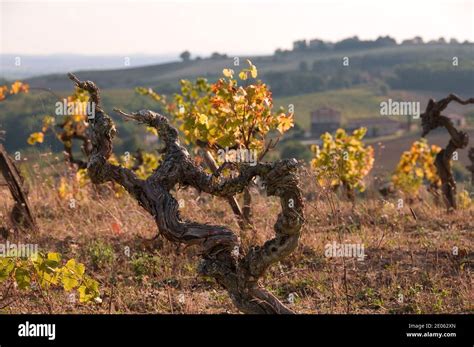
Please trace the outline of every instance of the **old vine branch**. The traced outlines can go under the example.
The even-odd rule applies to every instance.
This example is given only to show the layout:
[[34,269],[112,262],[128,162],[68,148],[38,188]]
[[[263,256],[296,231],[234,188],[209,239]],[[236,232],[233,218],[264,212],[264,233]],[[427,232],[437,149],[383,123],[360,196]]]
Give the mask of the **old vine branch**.
[[435,162],[438,174],[442,183],[442,189],[445,199],[446,205],[449,210],[457,208],[456,197],[456,183],[452,171],[450,162],[454,152],[458,149],[462,149],[467,147],[469,140],[468,134],[455,128],[453,122],[447,117],[441,114],[453,100],[461,105],[474,104],[474,98],[464,100],[454,94],[451,94],[446,97],[438,101],[430,99],[425,111],[421,116],[423,130],[422,137],[425,137],[430,131],[439,127],[445,127],[451,137],[448,145],[437,154]]
[[[139,180],[131,170],[110,164],[107,160],[112,152],[112,141],[116,133],[113,121],[101,108],[99,88],[91,81],[81,81],[75,76],[69,73],[69,78],[82,88],[88,91],[95,104],[95,118],[90,121],[89,134],[93,148],[88,164],[88,173],[94,183],[114,181],[122,185],[154,218],[160,233],[173,242],[200,246],[202,250],[202,261],[199,267],[201,274],[214,277],[218,283],[226,289],[237,308],[245,313],[294,313],[277,298],[261,286],[259,280],[270,266],[286,257],[297,247],[304,218],[302,194],[299,186],[298,163],[295,159],[278,161],[271,163],[258,163],[254,166],[242,164],[238,168],[238,175],[231,178],[208,174],[192,160],[187,150],[180,144],[177,131],[168,121],[167,117],[146,109],[130,114],[117,110],[123,117],[154,127],[164,143],[162,162],[146,180]],[[239,238],[226,226],[212,225],[183,220],[180,216],[178,203],[170,192],[177,185],[186,185],[216,196],[230,197],[243,191],[257,175],[263,180],[268,195],[279,196],[282,208],[274,225],[275,237],[267,241],[261,246],[254,246],[244,255],[241,250]]]

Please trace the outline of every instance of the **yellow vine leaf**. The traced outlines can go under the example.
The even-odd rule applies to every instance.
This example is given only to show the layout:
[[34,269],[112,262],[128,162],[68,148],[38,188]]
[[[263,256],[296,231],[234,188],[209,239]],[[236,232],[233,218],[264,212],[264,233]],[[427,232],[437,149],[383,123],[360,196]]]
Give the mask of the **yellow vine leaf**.
[[44,133],[40,132],[35,132],[30,135],[27,141],[28,144],[33,145],[36,143],[43,143],[44,139]]
[[232,78],[234,73],[235,72],[231,69],[229,69],[225,68],[224,70],[223,68],[223,75],[228,78]]
[[244,81],[248,79],[248,75],[246,71],[242,71],[239,73],[239,77],[241,80],[245,80]]
[[147,126],[146,131],[156,136],[158,136],[158,133],[156,128],[152,127],[148,127]]
[[279,122],[277,127],[278,131],[282,134],[289,130],[290,128],[294,126],[293,118],[292,115],[288,115],[282,114],[278,116],[278,122]]

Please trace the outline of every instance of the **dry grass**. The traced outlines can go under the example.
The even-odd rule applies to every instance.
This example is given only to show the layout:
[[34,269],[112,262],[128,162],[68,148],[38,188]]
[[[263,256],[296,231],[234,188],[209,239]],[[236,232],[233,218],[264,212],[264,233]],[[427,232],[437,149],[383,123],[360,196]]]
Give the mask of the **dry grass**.
[[[443,208],[429,202],[413,205],[416,221],[407,206],[400,209],[387,205],[374,193],[358,201],[355,207],[333,195],[319,194],[308,178],[304,178],[304,195],[316,197],[306,203],[307,221],[299,247],[289,258],[271,268],[264,280],[264,285],[286,302],[293,296],[293,302],[288,305],[300,313],[458,313],[474,312],[474,293],[472,288],[474,209],[457,211],[449,216]],[[193,248],[185,249],[157,236],[156,226],[151,217],[126,195],[116,199],[112,194],[99,194],[90,192],[71,209],[67,200],[61,200],[52,185],[58,172],[50,172],[43,179],[46,169],[35,168],[28,173],[31,188],[30,199],[35,210],[41,230],[37,236],[9,236],[10,240],[38,243],[41,250],[61,252],[66,258],[73,257],[86,264],[87,271],[101,283],[102,304],[89,304],[69,303],[66,292],[52,289],[48,295],[54,313],[237,313],[227,294],[211,280],[197,275],[198,250]],[[176,191],[176,196],[183,201],[182,216],[196,221],[230,225],[235,231],[239,230],[230,209],[222,199],[197,194],[193,189]],[[279,205],[277,200],[253,193],[253,213],[256,232],[250,231],[241,234],[243,246],[262,242],[271,237]],[[48,312],[44,301],[33,291],[22,292],[14,291],[12,303],[1,310],[11,313],[33,313]],[[325,245],[334,241],[340,243],[363,243],[365,250],[364,262],[348,257],[325,257]],[[5,226],[12,202],[7,191],[1,191],[0,219]],[[458,255],[453,255],[453,246],[458,248]],[[0,289],[1,296],[5,289],[4,284]]]

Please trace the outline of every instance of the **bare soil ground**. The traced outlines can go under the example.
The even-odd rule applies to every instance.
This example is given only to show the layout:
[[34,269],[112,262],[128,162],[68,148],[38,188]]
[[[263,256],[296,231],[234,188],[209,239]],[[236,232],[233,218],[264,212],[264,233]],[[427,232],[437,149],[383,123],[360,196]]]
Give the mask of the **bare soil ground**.
[[[358,198],[355,207],[335,194],[322,192],[314,186],[313,180],[305,176],[302,185],[306,198],[306,222],[298,249],[283,262],[272,267],[262,283],[298,313],[474,313],[473,269],[474,253],[474,207],[447,214],[443,206],[437,206],[426,193],[423,201],[411,206],[414,214],[410,210],[408,204],[397,210],[396,201],[386,202],[373,190]],[[62,290],[51,290],[45,299],[32,290],[26,291],[13,290],[7,298],[3,296],[7,287],[0,284],[0,308],[5,313],[48,313],[47,300],[53,313],[237,313],[226,292],[209,279],[200,276],[197,271],[199,250],[192,247],[185,249],[160,237],[153,219],[127,195],[117,197],[111,192],[98,194],[84,187],[82,196],[71,209],[70,201],[59,198],[53,175],[44,177],[39,169],[31,169],[29,176],[31,202],[37,216],[41,232],[34,236],[7,234],[9,241],[37,243],[41,250],[61,252],[65,258],[73,257],[85,264],[88,273],[100,282],[102,303],[82,304],[75,302]],[[240,236],[244,247],[262,243],[271,236],[279,207],[278,201],[253,192],[253,218],[255,230],[240,232],[230,209],[225,201],[189,189],[176,191],[176,196],[182,203],[182,216],[187,219],[231,226]],[[325,246],[334,242],[341,244],[354,244],[365,247],[363,261],[353,257],[327,257]],[[0,187],[0,225],[8,229],[8,218],[12,205],[8,192]]]

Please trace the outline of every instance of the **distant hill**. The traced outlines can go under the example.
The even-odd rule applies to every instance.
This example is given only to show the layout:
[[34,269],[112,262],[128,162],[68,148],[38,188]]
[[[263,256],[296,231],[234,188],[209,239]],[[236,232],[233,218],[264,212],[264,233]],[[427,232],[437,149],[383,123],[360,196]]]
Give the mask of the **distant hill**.
[[[474,45],[424,44],[426,45],[400,45],[377,48],[349,49],[332,51],[302,50],[280,52],[270,56],[239,56],[241,66],[245,65],[245,59],[249,58],[258,68],[262,79],[271,86],[276,96],[294,95],[360,85],[379,81],[397,89],[410,89],[467,92],[474,91]],[[230,67],[238,70],[234,65],[234,58],[218,54],[216,57],[182,62],[172,62],[148,66],[123,69],[75,71],[80,78],[93,80],[103,88],[133,88],[139,86],[152,87],[163,93],[168,93],[177,89],[179,79],[193,79],[200,76],[213,80],[220,76],[223,68]],[[68,90],[71,85],[64,74],[53,74],[32,78],[26,81],[34,87],[46,87],[59,91]],[[452,57],[458,57],[459,66],[452,66]],[[349,57],[349,66],[343,66],[343,57]]]
[[[276,106],[288,107],[290,104],[294,105],[295,115],[297,123],[304,129],[309,129],[310,123],[310,113],[318,108],[325,107],[330,107],[340,112],[344,121],[356,118],[366,118],[380,116],[380,103],[390,98],[394,100],[415,101],[420,102],[421,112],[426,106],[429,98],[433,98],[438,99],[446,96],[446,92],[432,91],[389,90],[386,94],[380,94],[372,88],[352,88],[332,90],[321,92],[302,94],[301,95],[276,98],[275,102]],[[474,122],[474,106],[471,105],[465,106],[454,103],[450,103],[448,110],[450,113],[454,113],[471,116]],[[405,121],[405,117],[401,117],[397,120]],[[460,94],[466,97],[470,95],[467,94]]]
[[0,79],[21,79],[30,78],[35,76],[59,73],[66,73],[71,71],[84,70],[96,70],[117,69],[124,68],[128,64],[135,67],[155,64],[179,60],[178,54],[150,55],[144,55],[136,54],[128,56],[108,55],[96,55],[92,56],[88,55],[68,54],[40,55],[8,54],[0,54]]
[[[374,42],[351,40],[332,45],[316,43],[311,46],[297,43],[292,51],[275,50],[275,54],[266,56],[239,56],[240,67],[246,66],[245,59],[249,58],[259,69],[259,78],[270,86],[277,106],[294,105],[297,124],[302,131],[309,129],[309,113],[318,107],[327,106],[341,111],[343,119],[379,116],[380,101],[387,98],[420,101],[423,109],[429,97],[439,98],[452,91],[465,97],[474,96],[474,44],[468,43],[394,44],[391,40],[383,39],[374,46]],[[198,77],[205,77],[212,81],[220,77],[224,68],[240,69],[234,65],[235,57],[215,53],[208,58],[172,62],[122,69],[74,71],[79,78],[93,80],[103,91],[103,101],[105,108],[117,122],[119,133],[116,147],[118,151],[133,151],[143,143],[144,129],[123,121],[111,113],[112,107],[119,107],[131,111],[147,108],[159,110],[158,104],[150,98],[136,94],[133,89],[138,86],[151,87],[160,93],[170,94],[177,90],[180,79],[194,79]],[[0,103],[0,123],[7,132],[5,145],[9,151],[30,148],[26,143],[27,136],[40,128],[42,115],[54,114],[55,98],[49,93],[32,90],[29,95],[20,95]],[[50,88],[61,96],[68,96],[74,88],[64,72],[25,79],[32,87]],[[451,111],[468,115],[472,125],[474,111],[469,107],[459,108],[449,106]],[[47,138],[43,146],[51,145],[53,151],[61,149],[52,138]],[[344,57],[348,58],[348,66],[343,65]],[[453,58],[457,59],[458,64],[453,66]]]

